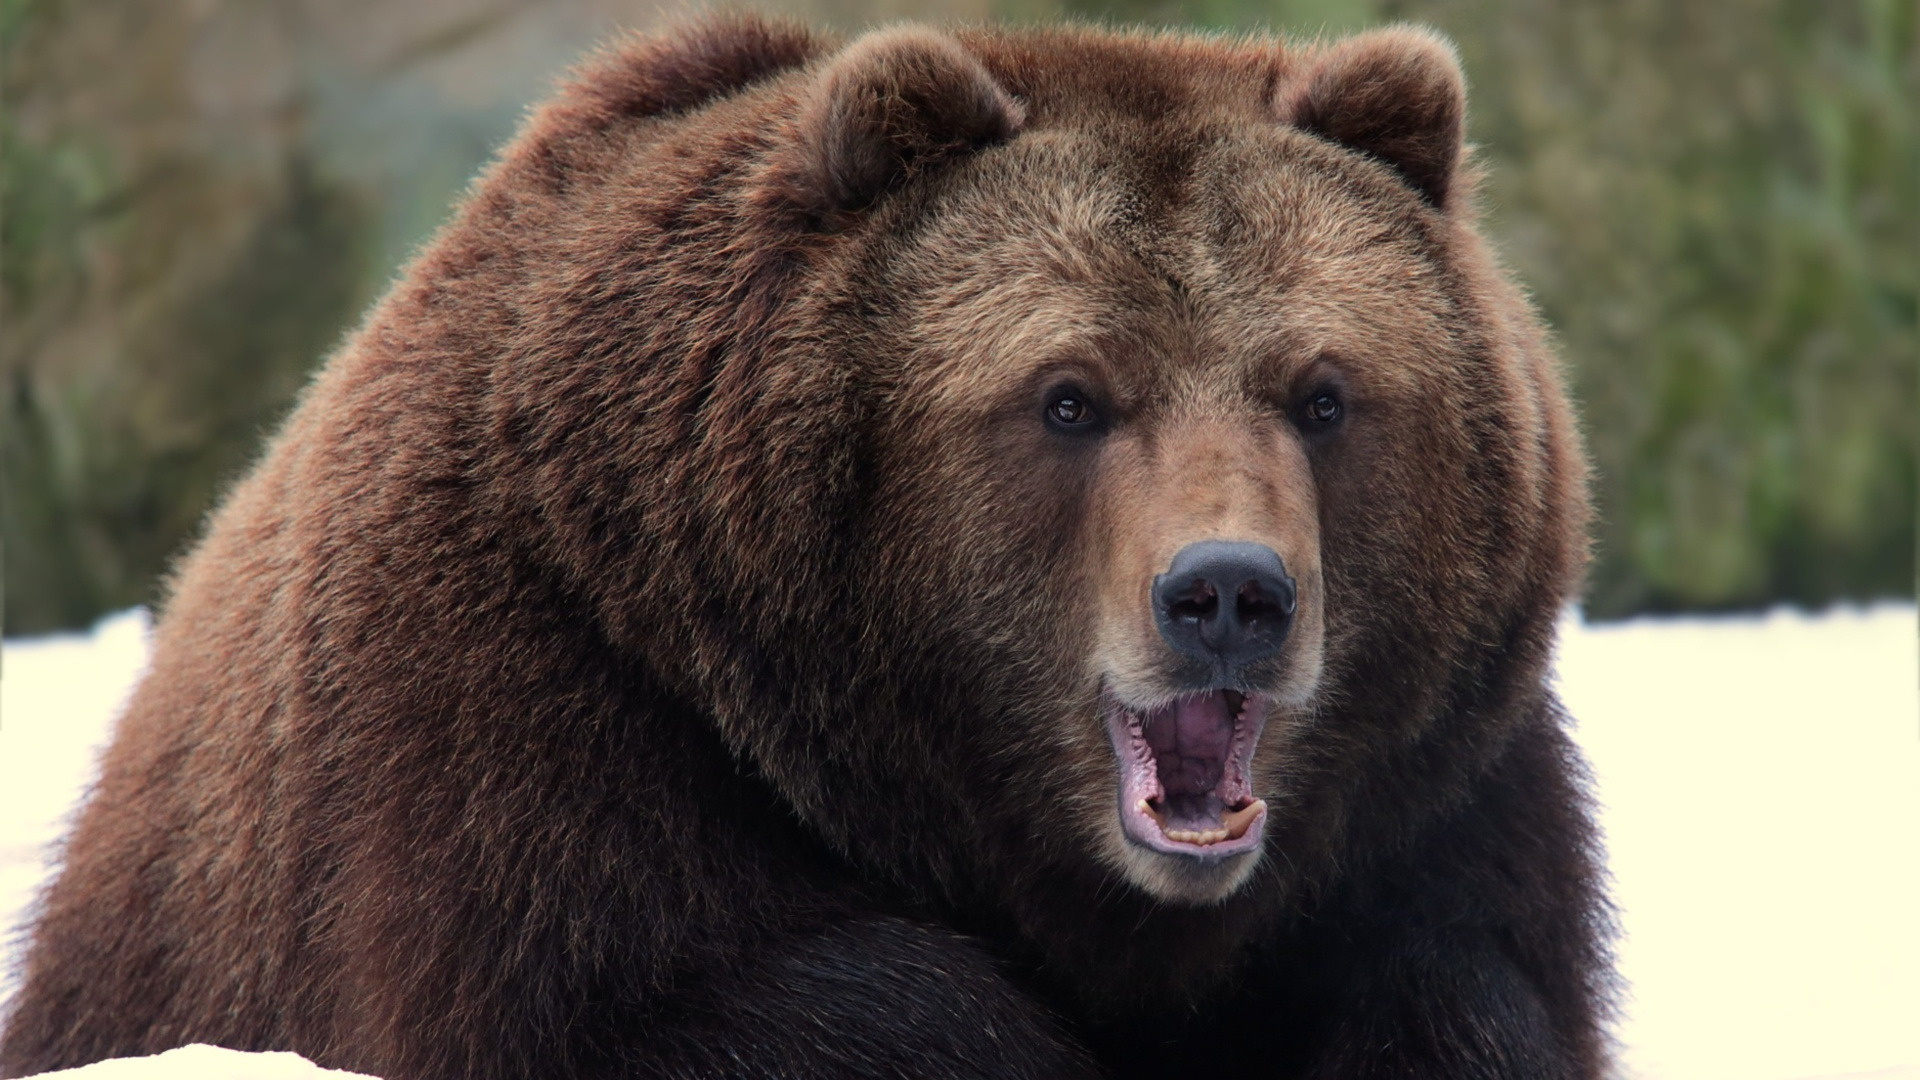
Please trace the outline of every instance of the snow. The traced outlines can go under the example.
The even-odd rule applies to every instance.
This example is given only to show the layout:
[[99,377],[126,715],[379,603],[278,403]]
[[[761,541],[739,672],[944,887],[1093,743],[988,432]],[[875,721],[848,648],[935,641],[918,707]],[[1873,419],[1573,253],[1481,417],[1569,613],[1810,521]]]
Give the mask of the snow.
[[[1646,620],[1590,627],[1571,617],[1564,623],[1557,679],[1594,768],[1622,926],[1619,965],[1632,990],[1617,1031],[1623,1080],[1920,1080],[1920,649],[1914,606],[1902,604],[1810,615],[1783,611],[1756,618]],[[46,873],[44,858],[85,787],[110,721],[144,665],[146,618],[134,611],[104,620],[91,634],[5,642],[0,654],[0,926],[15,926]],[[89,1067],[76,1080],[153,1080],[167,1075],[265,1080],[331,1076],[290,1055],[245,1055],[192,1047],[153,1059]],[[14,939],[0,956],[10,966],[19,945]]]
[[[145,611],[136,609],[103,619],[88,635],[62,635],[0,643],[0,934],[10,934],[46,873],[43,856],[64,831],[79,795],[93,776],[96,756],[113,718],[145,666],[148,620]],[[7,939],[0,972],[0,1001],[10,992],[15,942]]]
[[113,1060],[77,1069],[40,1074],[43,1080],[188,1080],[355,1080],[373,1080],[358,1074],[322,1069],[296,1054],[282,1052],[270,1053],[247,1053],[200,1044],[194,1044],[149,1057]]
[[1620,1032],[1628,1075],[1649,1080],[1781,1080],[1902,1068],[1883,1080],[1920,1080],[1920,641],[1913,607],[1891,606],[1815,617],[1781,612],[1759,619],[1696,619],[1567,628],[1559,659],[1560,686],[1594,768],[1624,934],[1618,957],[1633,994]]

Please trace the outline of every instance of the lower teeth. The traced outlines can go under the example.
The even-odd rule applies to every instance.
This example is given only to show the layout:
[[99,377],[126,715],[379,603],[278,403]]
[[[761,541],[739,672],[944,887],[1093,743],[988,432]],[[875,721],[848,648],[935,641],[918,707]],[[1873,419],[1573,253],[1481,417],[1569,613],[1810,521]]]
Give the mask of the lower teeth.
[[1152,819],[1168,839],[1178,842],[1200,845],[1206,845],[1243,837],[1253,821],[1266,806],[1263,800],[1255,799],[1239,809],[1229,811],[1222,817],[1224,828],[1203,830],[1168,829],[1165,816],[1145,799],[1140,799],[1138,809]]
[[1168,838],[1177,841],[1198,844],[1211,844],[1227,839],[1229,835],[1226,829],[1218,829],[1201,832],[1182,830],[1163,831]]

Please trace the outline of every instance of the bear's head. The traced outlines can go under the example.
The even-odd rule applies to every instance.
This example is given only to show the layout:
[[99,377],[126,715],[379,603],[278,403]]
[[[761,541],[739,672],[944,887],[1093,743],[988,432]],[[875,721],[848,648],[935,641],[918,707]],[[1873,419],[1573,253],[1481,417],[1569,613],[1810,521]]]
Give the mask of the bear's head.
[[[1143,917],[1229,919],[1334,865],[1357,830],[1392,835],[1457,791],[1541,690],[1553,620],[1584,560],[1582,465],[1568,407],[1539,324],[1476,235],[1463,156],[1464,86],[1451,49],[1429,33],[1399,27],[1320,47],[1092,31],[878,31],[839,48],[764,27],[723,24],[607,56],[501,167],[549,191],[545,294],[515,317],[523,377],[501,420],[560,559],[614,639],[705,717],[793,811],[866,872],[936,896],[989,899],[1043,935],[1053,894]],[[672,100],[642,70],[705,73],[711,91]],[[527,198],[493,208],[536,224]],[[583,193],[579,176],[618,177]]]

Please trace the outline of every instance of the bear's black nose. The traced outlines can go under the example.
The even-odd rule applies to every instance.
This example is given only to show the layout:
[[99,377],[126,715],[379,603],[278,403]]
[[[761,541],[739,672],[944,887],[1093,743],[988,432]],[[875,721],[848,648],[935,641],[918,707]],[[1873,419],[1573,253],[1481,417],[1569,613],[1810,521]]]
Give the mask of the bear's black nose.
[[1237,669],[1277,653],[1288,632],[1296,606],[1296,585],[1275,550],[1250,542],[1202,541],[1188,545],[1176,554],[1167,572],[1155,578],[1153,589],[1154,616],[1163,639],[1176,651],[1217,668]]

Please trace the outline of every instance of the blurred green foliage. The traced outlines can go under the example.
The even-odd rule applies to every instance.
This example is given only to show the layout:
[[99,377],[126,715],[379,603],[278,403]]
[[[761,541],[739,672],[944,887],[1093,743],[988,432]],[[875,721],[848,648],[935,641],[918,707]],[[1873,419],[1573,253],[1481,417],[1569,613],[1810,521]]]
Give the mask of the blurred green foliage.
[[[1409,19],[1434,25],[1457,40],[1470,80],[1487,226],[1557,331],[1585,416],[1601,516],[1587,610],[1598,617],[1914,594],[1920,413],[1920,6],[1909,0],[1730,0],[1556,4],[1485,0],[798,0],[787,10],[847,27],[893,17],[1089,18],[1316,35]],[[657,13],[610,0],[544,5],[531,0],[275,0],[269,3],[0,0],[0,353],[6,632],[79,626],[102,611],[155,598],[157,577],[281,415],[308,372],[456,196],[460,185],[571,55],[618,22],[648,24]]]
[[244,466],[373,286],[365,254],[368,215],[355,191],[329,180],[297,140],[262,141],[256,125],[225,131],[194,116],[191,37],[136,5],[86,5],[4,0],[4,109],[0,114],[0,373],[4,373],[0,521],[4,526],[5,628],[11,634],[85,625],[102,612],[154,599],[159,576],[194,531],[221,487]]

